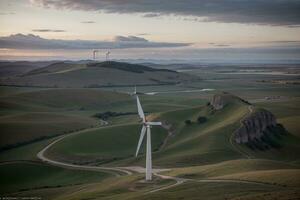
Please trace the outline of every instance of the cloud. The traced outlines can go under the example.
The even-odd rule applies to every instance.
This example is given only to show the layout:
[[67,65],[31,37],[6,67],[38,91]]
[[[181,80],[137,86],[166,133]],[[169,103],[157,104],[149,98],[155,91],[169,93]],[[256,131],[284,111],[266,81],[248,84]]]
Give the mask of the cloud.
[[142,36],[146,36],[151,34],[148,33],[138,33],[137,35]]
[[143,17],[150,18],[158,17],[162,15],[158,13],[147,13],[143,15]]
[[67,32],[65,30],[55,29],[34,29],[31,31],[36,32]]
[[209,22],[241,23],[252,24],[292,26],[300,24],[300,0],[217,0],[150,0],[96,0],[31,0],[32,3],[48,8],[53,7],[59,9],[81,10],[90,11],[103,11],[113,13],[141,13],[148,17],[158,14],[163,14],[168,15],[170,14],[186,16],[195,16]]
[[92,24],[97,22],[94,21],[83,21],[80,23],[87,24]]
[[17,34],[4,37],[0,37],[0,48],[17,49],[115,49],[138,48],[147,48],[176,47],[180,47],[192,45],[189,43],[177,43],[155,42],[149,41],[143,38],[134,36],[127,36],[129,37],[121,36],[116,36],[113,41],[104,41],[82,40],[67,40],[47,39],[31,34],[26,35],[22,34]]
[[145,38],[133,36],[127,36],[129,37],[121,36],[116,36],[114,39],[114,41],[119,42],[147,42],[149,41],[145,39]]
[[212,46],[217,47],[230,47],[231,45],[230,44],[226,44],[212,43],[208,43]]

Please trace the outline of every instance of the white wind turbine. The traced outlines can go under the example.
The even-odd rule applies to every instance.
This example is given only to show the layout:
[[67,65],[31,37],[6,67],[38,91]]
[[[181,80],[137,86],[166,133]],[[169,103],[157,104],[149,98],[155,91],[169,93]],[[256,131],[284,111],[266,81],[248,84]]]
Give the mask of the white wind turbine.
[[109,61],[109,57],[111,52],[109,50],[106,54],[106,61]]
[[143,111],[138,95],[136,95],[138,112],[139,115],[142,120],[142,129],[141,131],[135,156],[137,157],[138,153],[144,137],[144,136],[147,131],[146,146],[146,181],[151,181],[152,179],[152,167],[151,148],[151,126],[159,125],[163,125],[162,124],[161,122],[153,122],[147,121],[147,120]]

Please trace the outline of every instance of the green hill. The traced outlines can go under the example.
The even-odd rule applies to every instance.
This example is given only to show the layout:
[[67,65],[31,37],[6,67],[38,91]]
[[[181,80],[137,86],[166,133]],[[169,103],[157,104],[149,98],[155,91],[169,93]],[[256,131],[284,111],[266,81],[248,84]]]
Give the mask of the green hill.
[[[129,125],[125,125],[113,126],[104,128],[100,128],[96,130],[91,131],[87,131],[81,134],[75,135],[70,136],[59,142],[49,149],[47,155],[56,160],[60,160],[69,162],[74,163],[92,163],[101,164],[110,162],[130,157],[133,158],[136,150],[137,144],[139,137],[141,126],[136,124]],[[167,134],[164,129],[156,127],[152,129],[152,147],[153,151],[157,151],[159,147],[162,143]],[[143,149],[141,151],[143,154]]]
[[117,106],[121,106],[124,104],[132,103],[132,99],[129,95],[125,94],[118,93],[93,89],[45,89],[36,91],[19,93],[10,95],[0,98],[0,106],[3,111],[4,109],[11,110],[44,110],[49,111],[50,109],[77,110],[86,110],[106,108],[111,108]]
[[[175,110],[152,115],[157,119],[163,121],[168,127],[170,134],[164,138],[160,138],[160,142],[153,148],[159,148],[153,154],[153,163],[158,166],[175,167],[197,165],[210,164],[237,159],[246,158],[250,155],[255,158],[294,161],[300,160],[298,154],[292,155],[287,152],[299,152],[300,148],[300,141],[292,135],[287,134],[278,140],[281,146],[281,149],[266,149],[262,150],[249,148],[246,144],[237,144],[233,139],[234,133],[241,125],[241,120],[252,113],[249,109],[249,103],[233,95],[229,98],[228,94],[223,95],[230,100],[225,103],[223,108],[217,110],[210,104],[203,106]],[[97,141],[98,146],[95,150],[95,155],[99,155],[98,159],[104,158],[113,165],[123,165],[142,164],[141,157],[137,159],[130,157],[127,160],[125,154],[129,156],[129,152],[123,150],[117,151],[107,150],[109,154],[105,154],[106,150],[100,148],[107,146],[118,146],[115,142],[116,137],[123,137],[121,136],[116,136],[125,132],[131,136],[127,138],[126,144],[122,144],[133,153],[138,139],[138,128],[119,130],[117,126],[112,128],[100,129],[94,134],[80,134],[74,138],[83,138],[74,140],[73,137],[67,138],[58,146],[54,145],[51,153],[59,158],[59,154],[65,155],[68,151],[71,156],[81,155],[80,159],[93,155],[93,152],[86,153],[78,143],[78,147],[73,145],[78,141],[88,144]],[[106,130],[110,130],[111,134],[106,134]],[[105,140],[97,137],[103,137],[105,134]],[[78,150],[71,151],[73,147]],[[84,140],[89,137],[89,141]],[[72,145],[68,148],[68,143]]]
[[18,114],[5,116],[0,118],[0,128],[1,132],[0,137],[0,150],[4,150],[31,143],[59,135],[68,133],[95,126],[99,123],[96,119],[89,118],[89,117],[69,115],[65,114],[45,113],[26,113],[22,114]]
[[51,64],[48,66],[30,71],[22,76],[6,78],[0,79],[0,84],[5,85],[31,86],[46,87],[69,87],[74,88],[83,87],[87,88],[108,87],[114,86],[155,85],[175,84],[198,79],[193,76],[169,70],[152,68],[141,65],[118,62],[108,61],[107,62],[83,64],[65,63],[64,62]]
[[75,185],[100,181],[110,176],[106,173],[88,171],[72,170],[64,169],[35,162],[12,162],[10,163],[4,163],[0,164],[0,174],[1,178],[0,183],[0,194],[2,195],[20,191],[27,191],[40,189],[55,188],[59,188],[65,186]]

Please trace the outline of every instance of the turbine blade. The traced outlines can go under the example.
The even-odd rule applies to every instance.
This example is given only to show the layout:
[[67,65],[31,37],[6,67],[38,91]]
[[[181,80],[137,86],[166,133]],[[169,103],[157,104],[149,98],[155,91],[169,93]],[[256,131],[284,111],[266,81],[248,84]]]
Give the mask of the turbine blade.
[[143,121],[144,122],[145,122],[145,118],[144,111],[143,110],[138,96],[136,94],[137,102],[138,113],[140,117]]
[[147,125],[162,125],[162,122],[146,122]]
[[143,124],[143,126],[141,130],[140,136],[137,148],[135,156],[137,157],[139,150],[143,140],[144,136],[146,132],[146,128]]

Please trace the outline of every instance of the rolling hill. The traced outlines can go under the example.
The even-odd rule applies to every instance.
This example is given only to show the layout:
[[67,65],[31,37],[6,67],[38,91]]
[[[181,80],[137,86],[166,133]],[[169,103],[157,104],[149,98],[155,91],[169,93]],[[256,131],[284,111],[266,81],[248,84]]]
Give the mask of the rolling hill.
[[[158,166],[171,167],[179,167],[208,164],[212,164],[229,160],[253,157],[254,158],[293,161],[299,160],[298,154],[292,155],[287,152],[300,152],[300,141],[292,135],[285,132],[285,130],[280,126],[268,131],[269,138],[274,133],[273,139],[269,141],[259,138],[255,141],[257,145],[265,146],[266,144],[270,144],[269,148],[260,148],[254,149],[247,143],[237,143],[234,139],[236,132],[244,121],[256,113],[263,112],[259,109],[252,108],[250,111],[249,106],[253,107],[252,105],[236,96],[226,93],[219,95],[223,103],[222,108],[214,109],[214,103],[196,107],[173,110],[156,114],[154,117],[164,122],[169,132],[168,136],[160,139],[160,141],[154,149],[156,149],[153,154],[153,163]],[[80,150],[81,144],[77,147],[72,145],[75,151],[70,151],[71,148],[63,148],[67,143],[76,144],[77,140],[82,142],[85,138],[89,138],[89,142],[85,142],[99,147],[104,147],[111,143],[111,146],[115,146],[114,141],[118,134],[129,134],[127,137],[128,147],[131,151],[127,152],[127,156],[134,153],[135,144],[138,139],[138,135],[134,136],[136,132],[137,128],[127,130],[127,125],[123,125],[125,133],[121,131],[113,131],[118,127],[113,127],[104,129],[100,129],[93,134],[78,135],[74,137],[67,138],[53,147],[50,152],[56,157],[60,156],[67,160],[71,160],[78,155],[83,155],[82,160],[85,154],[88,157],[93,155],[93,152],[87,152]],[[142,164],[143,155],[136,159],[122,155],[126,151],[118,151],[110,155],[114,158],[106,164],[117,165]],[[271,146],[270,141],[278,143],[279,148]],[[100,158],[105,150],[96,150],[101,153]],[[97,138],[105,136],[105,140]],[[113,134],[107,134],[108,129]],[[279,139],[277,134],[283,134]],[[199,117],[206,120],[199,121]],[[85,137],[81,139],[75,139],[78,137]],[[257,131],[265,131],[263,130],[257,129]]]
[[69,87],[73,88],[80,87],[91,88],[116,86],[153,85],[165,85],[176,84],[189,81],[198,80],[198,78],[193,76],[164,69],[155,69],[141,65],[110,61],[106,62],[81,64],[60,62],[61,63],[54,63],[42,68],[34,69],[25,73],[21,76],[5,78],[0,79],[0,85],[7,85],[29,86],[42,87]]
[[109,177],[109,175],[105,173],[97,172],[89,172],[77,170],[69,170],[47,165],[41,163],[35,162],[22,162],[18,162],[4,163],[0,164],[0,174],[1,178],[0,183],[0,191],[1,195],[7,194],[13,192],[27,191],[40,189],[51,188],[59,188],[64,186],[77,185],[86,183],[91,182],[95,182]]
[[78,116],[62,114],[48,113],[26,113],[22,114],[19,114],[1,117],[0,126],[1,131],[0,138],[0,151],[35,142],[41,140],[53,137],[59,135],[68,133],[80,130],[80,129],[89,128],[97,125],[99,122],[94,119],[82,116]]
[[3,110],[19,110],[36,111],[40,111],[75,110],[94,110],[107,108],[108,109],[112,107],[119,106],[123,106],[126,104],[132,103],[132,98],[127,94],[123,94],[114,92],[98,90],[94,89],[40,89],[42,90],[31,91],[8,95],[0,98],[0,108]]

